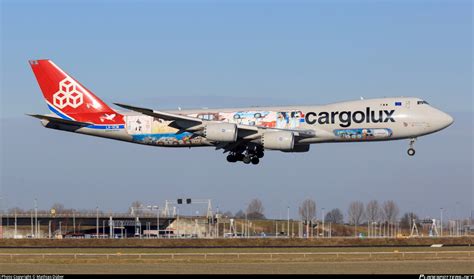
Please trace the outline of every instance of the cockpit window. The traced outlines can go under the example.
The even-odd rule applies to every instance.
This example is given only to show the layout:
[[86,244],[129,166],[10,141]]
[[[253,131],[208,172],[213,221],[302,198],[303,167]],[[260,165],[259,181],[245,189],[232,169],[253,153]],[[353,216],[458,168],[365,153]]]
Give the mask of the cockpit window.
[[417,101],[418,106],[419,105],[424,104],[430,104],[426,101],[422,100],[423,101]]

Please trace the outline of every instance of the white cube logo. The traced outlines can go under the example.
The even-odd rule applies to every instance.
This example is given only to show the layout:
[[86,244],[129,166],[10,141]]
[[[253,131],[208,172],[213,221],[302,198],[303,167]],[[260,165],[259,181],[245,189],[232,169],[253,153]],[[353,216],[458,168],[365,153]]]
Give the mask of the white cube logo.
[[67,104],[67,95],[64,93],[60,91],[53,95],[53,99],[54,105],[60,108],[64,108]]
[[54,105],[61,109],[67,106],[71,106],[72,108],[76,108],[83,104],[83,94],[77,90],[76,84],[73,80],[67,77],[59,83],[59,91],[53,95],[53,101]]
[[74,108],[76,108],[81,105],[83,101],[83,97],[82,93],[76,92],[71,92],[69,96],[69,105]]

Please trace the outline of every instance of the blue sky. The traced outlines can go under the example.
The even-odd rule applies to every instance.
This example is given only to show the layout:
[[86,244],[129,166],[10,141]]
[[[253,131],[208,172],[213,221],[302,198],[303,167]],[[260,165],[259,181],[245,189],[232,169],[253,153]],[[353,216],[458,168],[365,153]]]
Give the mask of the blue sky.
[[[134,199],[154,203],[183,196],[213,199],[221,208],[236,211],[252,198],[257,197],[263,200],[267,215],[279,217],[288,205],[294,209],[305,198],[314,198],[319,207],[346,209],[351,200],[395,199],[403,212],[413,210],[425,216],[438,214],[440,206],[469,215],[473,202],[473,186],[472,11],[472,1],[1,1],[1,189],[5,206],[30,207],[34,198],[45,208],[58,201],[77,208],[93,208],[99,203],[104,210],[124,211]],[[124,102],[157,108],[204,107],[293,104],[321,104],[343,100],[387,96],[418,96],[454,116],[457,122],[447,130],[418,140],[416,158],[406,157],[407,141],[365,144],[337,144],[315,145],[308,154],[288,154],[268,152],[262,165],[255,167],[227,164],[223,155],[210,149],[181,150],[153,148],[47,130],[23,113],[46,113],[47,109],[27,61],[34,58],[49,58],[84,84],[107,102]]]

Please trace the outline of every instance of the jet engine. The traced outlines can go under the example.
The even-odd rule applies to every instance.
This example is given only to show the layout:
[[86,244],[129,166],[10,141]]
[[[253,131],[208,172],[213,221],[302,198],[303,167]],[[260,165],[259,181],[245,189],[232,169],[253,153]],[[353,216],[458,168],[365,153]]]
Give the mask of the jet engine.
[[281,150],[282,152],[289,153],[301,153],[308,152],[310,149],[310,145],[308,144],[304,144],[306,145],[295,145],[293,149],[291,150]]
[[265,149],[269,149],[285,151],[289,151],[293,150],[294,146],[294,135],[292,132],[284,131],[278,131],[274,132],[266,132],[262,134],[261,140],[262,144]]
[[228,123],[220,123],[216,124],[209,124],[205,126],[204,131],[204,135],[209,141],[228,142],[235,142],[237,139],[238,130],[236,124]]

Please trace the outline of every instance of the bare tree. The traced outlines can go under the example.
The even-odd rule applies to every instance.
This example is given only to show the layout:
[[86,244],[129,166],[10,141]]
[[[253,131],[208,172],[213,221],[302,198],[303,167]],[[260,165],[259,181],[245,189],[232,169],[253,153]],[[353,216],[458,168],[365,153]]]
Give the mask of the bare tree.
[[226,211],[221,215],[225,217],[232,218],[234,216],[232,212],[230,211]]
[[303,201],[299,208],[299,214],[302,219],[302,220],[309,221],[313,219],[316,215],[316,205],[315,201],[310,199],[307,199]]
[[352,224],[358,225],[361,224],[364,218],[365,213],[364,210],[364,206],[363,202],[359,201],[355,201],[350,204],[348,211],[349,222]]
[[249,204],[247,210],[247,217],[250,219],[265,219],[264,213],[264,208],[261,200],[257,199],[253,199]]
[[239,219],[244,219],[245,217],[245,212],[244,214],[243,210],[239,210],[239,212],[238,210],[234,216],[234,218]]
[[406,228],[411,229],[411,228],[413,225],[413,221],[415,221],[415,222],[419,219],[417,215],[415,213],[411,212],[406,212],[402,217],[400,221],[400,225],[402,228]]
[[385,201],[383,205],[384,221],[385,221],[392,224],[395,223],[399,213],[399,209],[395,202],[392,200],[387,200],[389,201]]
[[72,214],[75,210],[70,208],[66,208],[62,203],[60,203],[57,202],[52,205],[52,209],[54,209],[56,214]]
[[131,205],[129,210],[130,214],[138,214],[142,213],[143,209],[143,203],[139,201],[133,201]]
[[366,206],[366,216],[368,221],[370,222],[374,222],[379,221],[381,213],[379,204],[377,200],[370,200]]
[[336,208],[328,212],[325,217],[325,221],[328,223],[338,224],[342,224],[343,222],[343,215],[340,209]]
[[66,210],[64,205],[60,203],[54,203],[52,206],[53,209],[55,209],[55,212],[59,214],[64,213]]
[[9,214],[13,214],[17,213],[18,214],[27,213],[26,211],[21,208],[17,207],[12,207],[14,208],[10,208],[8,211]]

